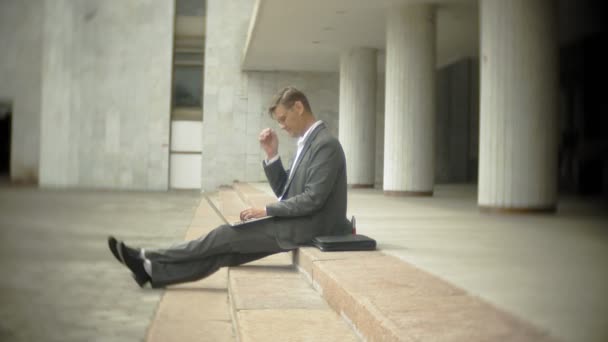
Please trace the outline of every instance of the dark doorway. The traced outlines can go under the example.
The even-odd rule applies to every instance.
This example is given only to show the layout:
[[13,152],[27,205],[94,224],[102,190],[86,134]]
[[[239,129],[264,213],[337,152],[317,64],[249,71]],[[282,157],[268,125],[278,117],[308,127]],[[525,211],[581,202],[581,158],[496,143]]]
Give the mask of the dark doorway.
[[605,1],[593,0],[583,0],[575,2],[563,0],[560,3],[560,27],[562,43],[560,47],[560,92],[561,98],[559,160],[559,185],[561,193],[572,193],[582,195],[608,195],[608,114],[608,98],[605,94],[604,84],[608,73],[605,63],[608,57],[606,46],[608,38],[605,22],[606,6]]
[[12,111],[9,106],[9,108],[0,108],[0,177],[5,178],[9,176],[10,172],[10,161],[11,139],[11,133]]
[[606,113],[608,106],[607,98],[601,85],[607,76],[604,64],[607,57],[605,47],[608,40],[605,33],[597,33],[561,48],[561,85],[564,108],[562,112],[562,127],[560,143],[560,190],[585,195],[592,195],[607,194],[608,148],[608,117]]

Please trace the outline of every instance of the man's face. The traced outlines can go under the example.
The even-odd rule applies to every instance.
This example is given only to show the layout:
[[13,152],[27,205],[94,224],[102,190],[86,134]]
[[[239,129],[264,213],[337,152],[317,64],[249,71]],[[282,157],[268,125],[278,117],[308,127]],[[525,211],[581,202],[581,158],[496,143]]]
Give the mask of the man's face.
[[277,122],[282,129],[287,132],[290,136],[295,138],[299,137],[303,134],[302,130],[303,126],[302,106],[300,102],[296,101],[292,106],[288,108],[281,104],[277,105],[274,112],[274,117]]

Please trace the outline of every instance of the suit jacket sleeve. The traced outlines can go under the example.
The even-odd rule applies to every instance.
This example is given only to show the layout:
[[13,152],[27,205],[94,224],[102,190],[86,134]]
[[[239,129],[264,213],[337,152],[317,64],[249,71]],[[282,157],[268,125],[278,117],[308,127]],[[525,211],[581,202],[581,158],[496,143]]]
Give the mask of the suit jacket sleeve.
[[266,176],[273,191],[277,197],[281,196],[283,190],[288,178],[289,172],[284,169],[281,159],[279,159],[267,165],[263,161],[263,166]]
[[334,139],[315,147],[311,147],[312,156],[308,165],[301,165],[302,171],[306,172],[305,177],[305,185],[304,192],[282,201],[269,204],[266,208],[268,215],[275,216],[292,217],[310,215],[319,210],[325,203],[332,189],[337,177],[339,169],[343,163],[343,158],[340,157],[340,147],[338,141]]

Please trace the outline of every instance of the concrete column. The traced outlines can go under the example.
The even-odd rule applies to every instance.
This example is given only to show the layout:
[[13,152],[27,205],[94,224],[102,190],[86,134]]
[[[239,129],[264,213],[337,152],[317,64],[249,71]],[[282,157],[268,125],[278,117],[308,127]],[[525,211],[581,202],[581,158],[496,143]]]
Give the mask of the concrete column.
[[555,2],[551,0],[481,0],[481,77],[479,183],[478,204],[483,209],[511,211],[554,211],[557,199],[557,91],[558,63],[557,59]]
[[375,179],[375,138],[376,104],[376,85],[377,69],[376,50],[369,48],[354,48],[342,53],[340,60],[339,133],[339,138],[345,151],[348,177],[348,184],[353,187],[373,187]]
[[434,175],[435,84],[435,13],[432,5],[411,5],[389,10],[387,24],[386,63],[385,124],[384,175],[384,192],[388,195],[418,195],[429,196],[433,194]]

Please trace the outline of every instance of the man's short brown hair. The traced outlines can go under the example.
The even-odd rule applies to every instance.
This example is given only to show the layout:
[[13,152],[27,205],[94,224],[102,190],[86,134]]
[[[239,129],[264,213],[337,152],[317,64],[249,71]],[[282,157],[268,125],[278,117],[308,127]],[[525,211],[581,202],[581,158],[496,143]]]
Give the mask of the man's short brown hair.
[[272,105],[268,109],[268,113],[272,118],[275,110],[278,105],[282,105],[287,108],[291,108],[296,101],[300,101],[307,112],[312,113],[312,111],[308,100],[304,93],[294,87],[289,86],[284,88],[276,94],[272,101]]

